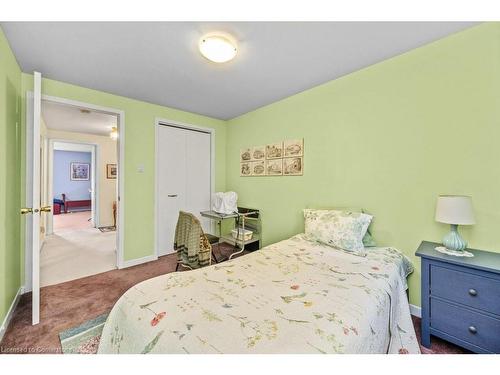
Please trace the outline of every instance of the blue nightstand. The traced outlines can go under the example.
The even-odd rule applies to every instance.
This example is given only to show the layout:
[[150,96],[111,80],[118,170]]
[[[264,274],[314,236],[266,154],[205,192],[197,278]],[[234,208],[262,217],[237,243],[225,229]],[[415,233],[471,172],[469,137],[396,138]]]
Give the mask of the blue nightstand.
[[477,353],[500,353],[500,254],[472,249],[466,249],[476,255],[472,257],[456,257],[437,252],[434,247],[442,245],[436,243],[423,241],[415,254],[421,258],[422,327],[421,342],[426,347],[430,347],[431,334]]

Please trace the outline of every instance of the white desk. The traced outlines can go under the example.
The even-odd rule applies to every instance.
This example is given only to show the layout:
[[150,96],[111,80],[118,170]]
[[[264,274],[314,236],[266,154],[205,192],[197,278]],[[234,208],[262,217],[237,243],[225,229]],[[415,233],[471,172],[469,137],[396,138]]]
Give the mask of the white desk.
[[216,212],[211,210],[212,211],[206,211],[200,212],[201,216],[211,219],[216,221],[219,228],[219,245],[221,241],[228,242],[236,246],[240,247],[240,250],[232,253],[228,259],[230,260],[234,256],[242,253],[245,249],[245,245],[251,243],[255,242],[260,240],[259,235],[261,234],[254,234],[252,239],[246,241],[235,239],[231,235],[227,236],[222,236],[222,230],[221,226],[223,220],[232,219],[238,219],[240,225],[244,232],[245,229],[245,221],[246,217],[260,213],[257,211],[250,211],[242,213],[222,214]]

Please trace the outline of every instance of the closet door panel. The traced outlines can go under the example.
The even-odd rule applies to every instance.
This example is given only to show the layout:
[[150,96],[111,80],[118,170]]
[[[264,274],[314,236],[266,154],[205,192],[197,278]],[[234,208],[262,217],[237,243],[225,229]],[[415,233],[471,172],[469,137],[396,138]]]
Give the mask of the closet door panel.
[[159,255],[164,255],[174,252],[173,246],[175,233],[175,229],[178,217],[178,211],[186,209],[186,202],[187,198],[186,193],[187,170],[186,147],[186,131],[182,129],[165,126],[160,126],[158,130],[158,177],[158,200],[157,204],[158,214],[158,239]]
[[200,211],[211,210],[211,134],[195,131],[187,131],[186,146],[186,158],[187,162],[186,181],[186,210],[196,215],[199,219],[205,232],[211,232],[211,223],[209,219],[201,217]]

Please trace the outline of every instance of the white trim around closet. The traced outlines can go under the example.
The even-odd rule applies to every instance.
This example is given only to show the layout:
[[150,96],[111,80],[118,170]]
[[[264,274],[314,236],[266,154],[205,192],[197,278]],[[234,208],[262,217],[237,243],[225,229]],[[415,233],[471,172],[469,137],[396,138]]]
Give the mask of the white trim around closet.
[[157,260],[159,255],[158,234],[159,227],[158,226],[159,217],[158,206],[159,189],[158,182],[158,152],[159,148],[158,141],[158,130],[160,126],[169,126],[189,130],[197,131],[210,134],[210,147],[211,161],[210,160],[211,169],[210,176],[211,182],[210,200],[215,192],[215,129],[207,127],[184,123],[162,118],[155,118],[155,188],[154,211],[154,216],[155,220],[154,225],[154,230],[155,252],[154,254]]

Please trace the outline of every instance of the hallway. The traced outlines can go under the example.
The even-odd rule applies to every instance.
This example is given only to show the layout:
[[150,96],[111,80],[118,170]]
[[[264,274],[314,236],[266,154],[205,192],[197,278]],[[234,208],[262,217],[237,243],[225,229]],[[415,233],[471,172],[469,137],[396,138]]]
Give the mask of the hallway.
[[[89,212],[81,212],[54,216],[54,234],[47,236],[41,251],[40,264],[41,268],[40,281],[42,287],[56,284],[116,269],[116,231],[102,233],[99,229],[91,227],[87,219]],[[65,223],[56,224],[57,217],[66,216]],[[71,225],[65,225],[71,221]]]

